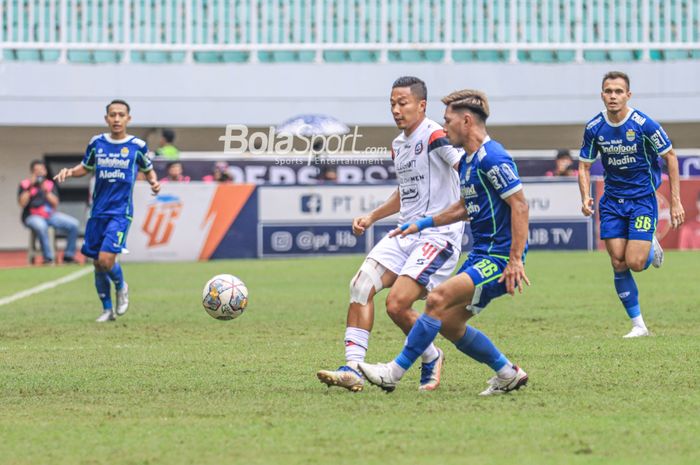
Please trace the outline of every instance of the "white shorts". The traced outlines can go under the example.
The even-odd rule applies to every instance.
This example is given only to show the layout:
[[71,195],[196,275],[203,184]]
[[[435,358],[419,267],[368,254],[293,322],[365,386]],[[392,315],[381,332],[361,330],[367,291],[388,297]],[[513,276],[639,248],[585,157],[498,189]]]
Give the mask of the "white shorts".
[[460,250],[441,236],[435,235],[410,235],[404,238],[396,237],[390,239],[387,235],[379,241],[366,257],[378,262],[389,270],[400,276],[405,275],[410,277],[430,291],[434,287],[448,279],[452,274],[459,260]]

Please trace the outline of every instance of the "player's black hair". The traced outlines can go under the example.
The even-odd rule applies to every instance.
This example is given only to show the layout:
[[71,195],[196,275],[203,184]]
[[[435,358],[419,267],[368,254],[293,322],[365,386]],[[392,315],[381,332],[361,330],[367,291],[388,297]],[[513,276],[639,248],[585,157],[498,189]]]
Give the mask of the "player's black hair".
[[572,159],[572,157],[568,149],[561,149],[559,150],[558,150],[555,158],[558,160],[560,159],[567,158]]
[[126,106],[128,115],[130,112],[130,107],[128,103],[124,100],[120,99],[113,99],[106,107],[106,112],[108,115],[110,106],[114,104],[121,104]]
[[628,92],[630,89],[630,81],[629,77],[626,73],[619,71],[611,71],[607,73],[606,73],[602,81],[602,86],[604,86],[605,81],[609,79],[619,79],[617,78],[623,79],[626,83]]
[[416,77],[412,76],[402,76],[395,80],[392,85],[392,89],[396,88],[405,87],[409,87],[413,95],[419,100],[427,100],[427,87],[424,81]]
[[33,171],[34,167],[38,165],[42,165],[46,164],[41,160],[39,159],[35,159],[30,162],[30,171]]
[[181,165],[182,167],[182,163],[180,161],[176,160],[177,161],[172,161],[168,163],[167,163],[166,167],[166,171],[169,171],[172,166],[177,165]]
[[161,132],[163,138],[166,142],[171,144],[174,142],[175,138],[175,131],[172,129],[167,128],[163,128]]

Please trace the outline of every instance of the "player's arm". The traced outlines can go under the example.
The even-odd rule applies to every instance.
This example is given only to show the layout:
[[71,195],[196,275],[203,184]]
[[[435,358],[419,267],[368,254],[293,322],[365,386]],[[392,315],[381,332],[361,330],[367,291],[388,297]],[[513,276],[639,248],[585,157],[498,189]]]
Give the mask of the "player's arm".
[[529,206],[522,190],[522,189],[503,199],[510,206],[511,214],[511,246],[508,263],[499,282],[505,282],[507,292],[513,296],[516,289],[522,294],[524,281],[529,287],[530,283],[525,273],[524,265],[522,258],[527,241],[528,234]]
[[594,200],[591,196],[590,181],[590,176],[591,166],[597,157],[598,153],[595,141],[595,134],[592,127],[587,127],[584,131],[583,140],[579,155],[578,172],[578,180],[582,203],[581,212],[586,216],[591,216],[593,213]]
[[463,201],[460,199],[434,216],[425,217],[411,223],[405,223],[389,233],[389,237],[394,237],[398,235],[404,237],[410,234],[414,234],[419,232],[426,228],[446,225],[462,221],[467,221],[469,216]]
[[397,188],[385,202],[373,210],[367,215],[357,217],[353,220],[352,227],[353,233],[356,235],[360,235],[364,233],[367,228],[371,226],[375,222],[399,212],[401,204],[399,191]]
[[685,219],[684,209],[681,202],[680,195],[680,184],[679,165],[677,157],[673,148],[672,148],[662,155],[667,165],[669,177],[671,193],[671,203],[670,210],[672,227],[675,229],[679,228]]
[[71,168],[62,168],[59,172],[53,179],[59,183],[63,183],[67,178],[74,177],[80,177],[84,176],[88,173],[88,169],[81,163]]
[[594,200],[591,196],[590,175],[591,167],[591,163],[579,161],[578,170],[578,182],[581,196],[582,204],[581,210],[584,216],[591,216],[594,212],[593,208],[594,204]]
[[159,192],[161,187],[159,182],[157,178],[157,175],[154,169],[149,169],[151,170],[146,171],[145,174],[147,182],[150,184],[152,192],[156,196]]

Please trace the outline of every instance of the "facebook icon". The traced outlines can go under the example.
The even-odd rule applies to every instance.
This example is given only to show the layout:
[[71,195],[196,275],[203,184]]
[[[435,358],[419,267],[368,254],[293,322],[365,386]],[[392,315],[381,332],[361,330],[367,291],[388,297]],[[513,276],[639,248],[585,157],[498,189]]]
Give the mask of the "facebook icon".
[[305,213],[319,213],[321,209],[321,196],[318,194],[310,194],[308,195],[303,195],[301,198],[301,211]]

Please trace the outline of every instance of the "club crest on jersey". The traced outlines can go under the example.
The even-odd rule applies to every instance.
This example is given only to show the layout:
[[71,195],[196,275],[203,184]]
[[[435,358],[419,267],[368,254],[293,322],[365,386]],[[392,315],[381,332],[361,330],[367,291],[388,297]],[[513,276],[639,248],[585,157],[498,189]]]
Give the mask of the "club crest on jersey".
[[600,135],[602,136],[598,136],[600,137],[598,138],[600,142],[606,141],[605,140],[604,136]]
[[415,147],[415,154],[417,155],[421,153],[423,149],[423,144],[420,140],[417,145]]
[[129,149],[127,147],[123,147],[120,152],[121,156],[123,157],[127,157],[129,154]]
[[634,130],[632,129],[628,129],[626,132],[626,137],[627,141],[632,142],[635,140],[636,136],[636,134]]

